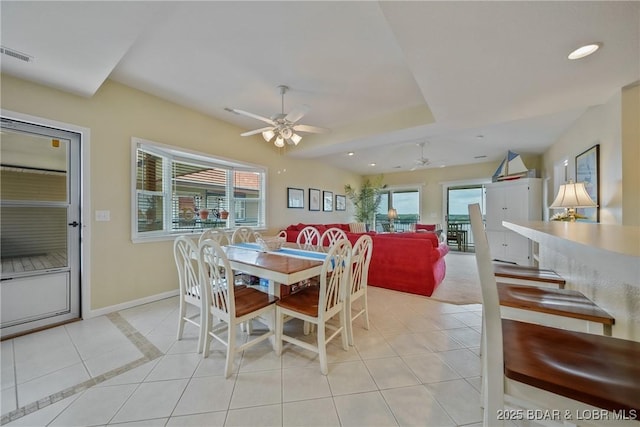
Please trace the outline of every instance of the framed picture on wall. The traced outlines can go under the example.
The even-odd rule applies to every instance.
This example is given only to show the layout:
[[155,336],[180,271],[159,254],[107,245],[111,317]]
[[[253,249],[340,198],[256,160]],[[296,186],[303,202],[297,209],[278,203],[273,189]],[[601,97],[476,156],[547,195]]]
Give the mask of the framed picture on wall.
[[345,211],[346,209],[346,196],[344,195],[336,195],[335,198],[335,210],[338,211]]
[[[586,190],[595,203],[599,205],[599,144],[597,144],[575,157],[576,182],[584,182]],[[592,208],[578,208],[577,212],[586,217],[585,221],[594,222],[599,222],[599,206]]]
[[287,208],[304,208],[304,190],[297,188],[292,188],[288,187],[287,190]]
[[323,191],[323,211],[333,211],[333,192],[329,191]]
[[320,205],[321,195],[321,191],[318,189],[309,188],[309,210],[312,211],[320,211],[321,203]]

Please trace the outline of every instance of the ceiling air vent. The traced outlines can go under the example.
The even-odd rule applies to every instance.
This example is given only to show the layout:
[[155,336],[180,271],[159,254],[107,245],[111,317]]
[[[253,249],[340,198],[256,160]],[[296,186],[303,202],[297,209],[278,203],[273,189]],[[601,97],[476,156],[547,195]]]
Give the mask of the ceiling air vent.
[[0,54],[2,54],[21,60],[25,62],[29,62],[33,60],[33,57],[13,49],[8,48],[4,46],[0,46]]

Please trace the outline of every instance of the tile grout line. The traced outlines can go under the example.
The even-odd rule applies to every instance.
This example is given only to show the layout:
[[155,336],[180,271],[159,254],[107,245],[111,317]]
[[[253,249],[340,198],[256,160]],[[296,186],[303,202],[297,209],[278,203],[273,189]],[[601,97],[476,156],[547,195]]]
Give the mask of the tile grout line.
[[[116,312],[105,315],[144,356],[124,365],[92,378],[74,386],[69,387],[39,400],[26,405],[3,415],[0,420],[0,425],[4,425],[44,408],[52,404],[83,391],[95,385],[115,377],[160,357],[164,354],[118,313]],[[17,401],[17,384],[16,386],[16,403]]]

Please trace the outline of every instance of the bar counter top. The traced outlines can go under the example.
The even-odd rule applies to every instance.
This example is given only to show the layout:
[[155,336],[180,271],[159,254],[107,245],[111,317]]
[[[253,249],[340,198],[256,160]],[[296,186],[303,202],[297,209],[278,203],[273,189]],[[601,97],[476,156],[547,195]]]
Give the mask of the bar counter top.
[[579,245],[583,245],[593,250],[601,250],[624,256],[640,257],[640,227],[634,226],[625,226],[610,224],[605,224],[557,221],[527,221],[525,222],[504,222],[503,226],[540,243],[555,239]]

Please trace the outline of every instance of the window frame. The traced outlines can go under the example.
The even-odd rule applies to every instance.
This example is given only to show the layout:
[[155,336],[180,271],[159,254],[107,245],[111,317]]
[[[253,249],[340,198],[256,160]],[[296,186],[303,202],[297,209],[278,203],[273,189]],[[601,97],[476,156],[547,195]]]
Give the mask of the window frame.
[[[394,207],[393,204],[393,193],[413,192],[417,192],[418,201],[418,211],[417,213],[418,217],[416,221],[419,223],[422,217],[422,194],[423,184],[405,184],[407,185],[388,186],[381,191],[382,197],[387,199],[387,210]],[[378,220],[377,215],[385,215],[385,212],[378,211],[375,216],[375,222],[374,226],[377,230]],[[381,206],[385,204],[382,202]]]
[[[261,206],[258,210],[258,225],[254,227],[257,231],[266,229],[267,219],[267,167],[222,157],[187,149],[182,147],[168,145],[136,137],[131,137],[131,182],[130,186],[131,198],[131,238],[133,243],[171,240],[180,235],[190,235],[202,232],[205,228],[197,228],[176,230],[173,226],[173,202],[174,192],[172,175],[174,162],[186,163],[211,168],[226,169],[226,178],[225,189],[228,206],[234,208],[229,210],[229,218],[227,224],[227,230],[236,228],[234,213],[236,206],[240,199],[235,198],[234,190],[233,173],[240,171],[259,173],[261,177],[258,190],[260,196],[256,199]],[[138,195],[142,192],[148,192],[148,190],[138,190],[137,186],[138,172],[138,149],[163,159],[162,173],[163,177],[162,191],[163,205],[163,222],[161,230],[145,231],[138,231]]]

